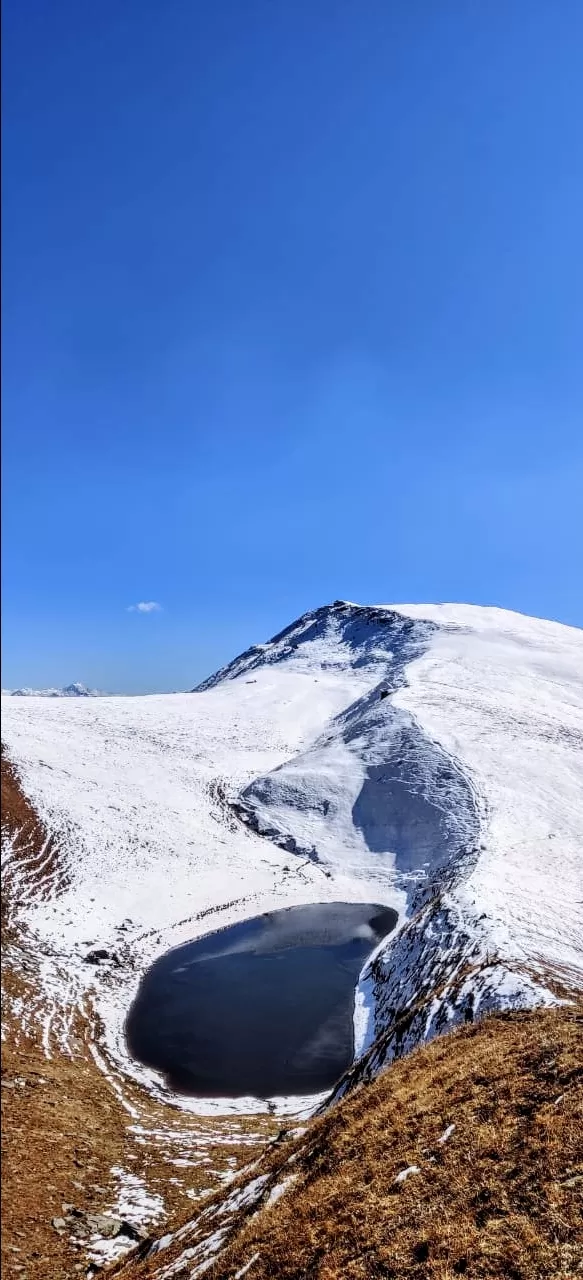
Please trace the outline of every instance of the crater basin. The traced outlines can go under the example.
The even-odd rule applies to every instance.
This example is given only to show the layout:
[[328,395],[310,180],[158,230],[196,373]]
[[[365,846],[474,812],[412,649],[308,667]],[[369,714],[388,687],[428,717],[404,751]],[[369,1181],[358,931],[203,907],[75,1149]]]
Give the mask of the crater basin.
[[145,1065],[163,1073],[172,1091],[197,1097],[268,1097],[304,1095],[329,1090],[354,1058],[353,1018],[356,982],[367,958],[397,922],[397,911],[379,904],[323,903],[272,911],[214,932],[178,947],[158,959],[144,975],[126,1021],[126,1039],[130,1055]]

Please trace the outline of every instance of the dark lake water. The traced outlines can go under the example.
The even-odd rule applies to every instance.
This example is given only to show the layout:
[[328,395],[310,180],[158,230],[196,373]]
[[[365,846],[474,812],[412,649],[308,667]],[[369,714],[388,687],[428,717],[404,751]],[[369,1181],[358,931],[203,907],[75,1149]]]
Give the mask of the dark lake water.
[[126,1020],[126,1038],[130,1054],[142,1063],[163,1073],[173,1091],[198,1097],[299,1095],[328,1090],[352,1061],[354,1051],[353,1022],[355,986],[364,963],[379,941],[395,928],[397,912],[379,904],[324,903],[270,912],[196,939],[160,957],[145,974]]

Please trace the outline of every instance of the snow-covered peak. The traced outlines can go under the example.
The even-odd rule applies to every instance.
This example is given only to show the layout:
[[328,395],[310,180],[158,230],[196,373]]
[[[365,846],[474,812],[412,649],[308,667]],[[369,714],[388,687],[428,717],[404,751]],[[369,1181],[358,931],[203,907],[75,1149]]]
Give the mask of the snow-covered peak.
[[254,645],[200,684],[194,691],[200,692],[272,664],[286,664],[287,670],[306,671],[345,671],[390,664],[397,652],[407,647],[409,659],[424,646],[425,639],[434,628],[434,622],[417,622],[401,613],[393,606],[384,605],[371,607],[338,600],[333,603],[306,613],[267,642]]
[[74,697],[81,697],[98,696],[98,690],[91,690],[86,686],[79,682],[75,682],[64,687],[61,691],[61,696]]
[[95,697],[100,696],[100,691],[91,689],[79,682],[74,682],[62,688],[51,687],[44,689],[36,689],[29,687],[23,687],[12,690],[2,690],[2,694],[8,694],[12,696],[41,697],[51,698],[62,697],[70,698],[83,697]]
[[478,653],[485,642],[494,653],[508,645],[523,656],[548,653],[551,661],[564,660],[568,654],[576,664],[580,661],[581,633],[579,629],[492,606],[482,606],[460,603],[362,605],[337,599],[332,603],[306,613],[265,643],[255,644],[197,686],[194,692],[200,692],[274,664],[285,664],[287,670],[306,671],[346,671],[378,668],[378,680],[382,680],[383,670],[400,659],[402,667],[438,641],[438,636],[457,636],[457,648]]

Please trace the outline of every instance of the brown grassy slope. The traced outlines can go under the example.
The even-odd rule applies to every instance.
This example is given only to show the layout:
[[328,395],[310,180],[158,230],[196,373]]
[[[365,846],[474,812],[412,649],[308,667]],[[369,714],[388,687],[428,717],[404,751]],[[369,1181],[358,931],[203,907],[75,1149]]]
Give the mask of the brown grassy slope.
[[[92,1191],[92,1183],[107,1190],[111,1182],[110,1166],[122,1156],[126,1119],[116,1099],[103,1088],[103,1078],[93,1062],[60,1057],[47,1059],[36,1028],[24,1035],[6,1008],[2,1050],[2,1275],[20,1280],[66,1280],[80,1263],[79,1251],[53,1229],[51,1219],[62,1215],[62,1202],[73,1202],[97,1212],[102,1206],[103,1192]],[[35,880],[35,868],[43,862],[42,875],[46,883],[59,874],[58,849],[46,844],[46,833],[20,788],[15,770],[2,752],[1,771],[2,828],[16,837],[16,859],[26,866],[29,882]],[[10,877],[6,875],[2,897],[2,939],[4,948],[3,993],[27,1004],[35,997],[34,978],[27,972],[28,942],[18,923],[17,905],[11,892]],[[86,1049],[80,1028],[78,1055],[85,1058]]]
[[66,1280],[78,1267],[84,1274],[83,1253],[52,1228],[51,1218],[63,1216],[62,1202],[73,1203],[90,1212],[101,1212],[111,1180],[110,1166],[123,1157],[125,1124],[114,1099],[106,1093],[90,1066],[63,1059],[48,1061],[34,1043],[15,1052],[10,1043],[2,1047],[2,1277],[18,1280]]
[[[583,1274],[582,1182],[571,1181],[583,1172],[583,1017],[564,1010],[493,1018],[438,1041],[393,1065],[385,1074],[314,1125],[308,1157],[301,1162],[300,1181],[277,1205],[248,1224],[225,1259],[207,1273],[214,1280],[227,1280],[257,1251],[260,1256],[248,1271],[249,1280],[277,1277],[281,1280],[370,1280],[409,1277],[445,1280],[460,1275],[526,1280]],[[414,1164],[420,1169],[403,1183],[394,1183],[399,1172]],[[451,1123],[457,1126],[444,1144],[437,1141]]]
[[[42,997],[35,960],[38,946],[18,917],[20,879],[8,871],[3,882],[2,909],[3,973],[2,1118],[2,1280],[67,1280],[87,1270],[84,1250],[54,1229],[51,1219],[63,1217],[63,1202],[88,1213],[110,1212],[117,1193],[111,1166],[121,1166],[144,1178],[149,1189],[162,1195],[169,1216],[192,1209],[190,1194],[219,1185],[220,1176],[260,1154],[263,1142],[276,1128],[271,1117],[254,1117],[240,1123],[241,1143],[235,1137],[226,1145],[232,1125],[220,1118],[205,1123],[155,1102],[138,1086],[124,1085],[124,1097],[133,1107],[130,1115],[91,1055],[90,1045],[96,1034],[95,1021],[76,1008],[63,1011],[69,1021],[66,1053],[57,1036],[51,1035],[48,1055],[37,1020],[29,1016],[25,1025],[13,1009],[38,1010]],[[17,774],[3,752],[1,763],[2,827],[15,838],[14,862],[25,877],[26,887],[42,898],[58,892],[66,872],[56,842],[51,841],[20,787]],[[202,1129],[210,1163],[179,1171],[170,1161],[185,1154],[184,1143],[193,1133],[193,1148]],[[135,1116],[151,1137],[137,1140],[130,1126]],[[246,1131],[259,1135],[256,1145],[245,1141]]]
[[[498,1280],[552,1280],[583,1275],[582,1179],[583,1167],[583,1015],[575,1008],[496,1016],[454,1032],[398,1061],[372,1084],[364,1085],[310,1125],[302,1139],[271,1148],[248,1177],[268,1172],[264,1202],[273,1186],[294,1172],[298,1179],[272,1208],[241,1210],[235,1216],[230,1246],[204,1274],[211,1280],[231,1280],[240,1273],[250,1280],[450,1280],[460,1276]],[[198,1233],[145,1260],[129,1259],[122,1269],[123,1280],[138,1280],[156,1275],[202,1235]],[[228,1219],[222,1214],[206,1219],[203,1236],[223,1226]],[[185,1259],[175,1272],[175,1280],[191,1275],[194,1261]],[[399,1172],[414,1164],[419,1169],[402,1183],[394,1182]],[[445,1143],[438,1140],[452,1123],[455,1127]]]

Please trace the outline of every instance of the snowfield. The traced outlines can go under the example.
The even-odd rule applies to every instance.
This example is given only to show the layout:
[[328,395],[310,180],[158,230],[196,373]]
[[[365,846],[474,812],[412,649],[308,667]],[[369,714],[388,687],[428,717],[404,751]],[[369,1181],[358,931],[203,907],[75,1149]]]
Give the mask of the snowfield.
[[[192,693],[141,697],[3,698],[3,742],[29,799],[60,847],[60,869],[47,898],[40,902],[5,842],[5,856],[19,894],[22,920],[36,936],[43,965],[47,1046],[67,1040],[62,1008],[90,999],[101,1021],[100,1059],[167,1097],[159,1079],[127,1058],[122,1025],[142,972],[163,951],[217,927],[275,908],[310,902],[375,901],[396,908],[401,924],[367,964],[357,990],[355,1025],[360,1071],[373,1073],[394,1054],[488,1008],[550,1003],[583,983],[583,632],[500,610],[459,605],[360,606],[339,601],[302,618],[268,644],[255,646]],[[84,959],[95,947],[113,957],[95,966]],[[172,1098],[182,1106],[208,1110],[210,1104]],[[300,1100],[279,1100],[282,1109],[301,1111]],[[249,1098],[228,1106],[257,1107]]]

